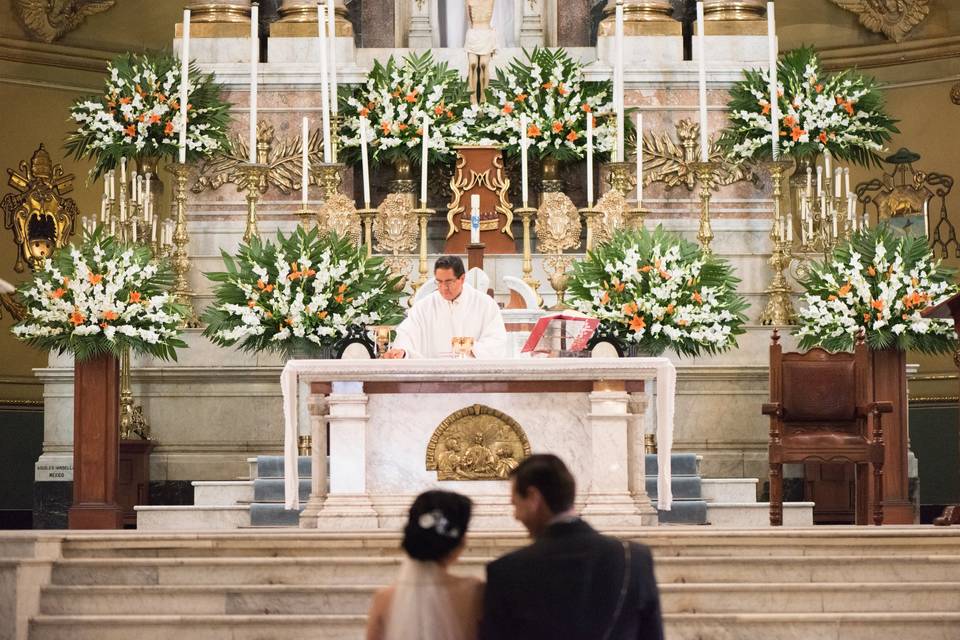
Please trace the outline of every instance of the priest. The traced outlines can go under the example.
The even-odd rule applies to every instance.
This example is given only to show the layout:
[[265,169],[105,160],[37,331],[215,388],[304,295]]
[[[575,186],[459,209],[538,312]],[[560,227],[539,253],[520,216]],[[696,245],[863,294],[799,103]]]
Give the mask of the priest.
[[485,359],[503,358],[507,356],[507,335],[498,305],[491,297],[466,283],[464,264],[457,256],[442,256],[436,260],[434,271],[437,290],[413,305],[406,318],[397,328],[397,335],[392,348],[383,354],[383,359],[451,357],[453,350],[453,338],[473,338],[472,349],[467,356]]

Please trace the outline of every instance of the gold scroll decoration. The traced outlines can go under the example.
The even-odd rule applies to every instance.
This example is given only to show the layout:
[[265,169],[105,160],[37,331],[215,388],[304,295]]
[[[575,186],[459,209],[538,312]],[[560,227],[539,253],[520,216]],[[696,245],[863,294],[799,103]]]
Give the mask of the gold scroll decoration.
[[445,418],[435,430],[428,443],[426,454],[426,469],[438,471],[438,480],[490,480],[507,479],[510,473],[520,462],[531,454],[530,444],[521,426],[509,416],[485,405],[475,404],[458,411]]
[[353,200],[344,194],[338,192],[326,198],[317,218],[320,234],[334,232],[341,237],[349,239],[354,245],[359,245],[361,236],[361,224],[360,217],[356,210]]
[[8,168],[8,185],[18,192],[6,194],[0,202],[5,228],[13,230],[14,241],[19,247],[14,269],[18,272],[23,272],[26,264],[31,270],[40,269],[47,258],[56,250],[66,245],[74,230],[78,209],[74,200],[63,196],[72,191],[73,174],[64,175],[62,165],[55,165],[42,143],[28,161],[20,161],[18,171]]
[[628,208],[627,201],[623,193],[617,189],[611,189],[604,193],[594,208],[599,211],[599,215],[594,219],[593,238],[593,246],[610,241],[616,231],[627,226],[626,213]]
[[857,15],[861,24],[868,30],[874,33],[881,33],[889,39],[898,43],[905,39],[909,32],[929,15],[929,0],[830,0],[836,5]]
[[80,26],[87,17],[110,9],[116,4],[115,0],[14,0],[13,5],[16,16],[31,39],[47,43],[51,43]]
[[[643,142],[644,156],[644,184],[648,185],[654,182],[662,182],[670,189],[681,185],[692,192],[697,183],[697,176],[691,165],[698,161],[700,156],[699,133],[699,124],[689,119],[683,119],[676,123],[677,142],[666,133],[645,134]],[[727,161],[722,150],[714,144],[710,144],[709,159],[719,164],[714,177],[714,187],[729,185],[741,181],[748,181],[759,186],[759,177],[748,163],[733,164]]]
[[561,253],[565,250],[579,247],[582,228],[581,216],[574,204],[562,192],[548,192],[541,195],[541,203],[536,216],[535,226],[538,248],[541,253]]
[[[513,211],[508,199],[510,181],[506,174],[499,148],[488,146],[457,146],[457,158],[454,176],[450,179],[451,196],[448,205],[447,219],[449,227],[446,239],[445,253],[462,253],[465,249],[470,229],[470,196],[477,193],[480,197],[480,233],[488,251],[495,253],[515,253],[516,249],[511,227],[513,219]],[[483,235],[487,232],[494,232],[494,235]],[[501,226],[500,215],[505,219]]]
[[[257,161],[269,168],[260,178],[259,190],[262,195],[271,185],[285,195],[299,189],[301,182],[301,162],[302,154],[300,137],[277,139],[272,125],[259,120],[257,130]],[[207,189],[216,190],[226,184],[235,184],[238,190],[246,190],[243,166],[249,164],[248,137],[235,133],[230,135],[228,150],[214,155],[201,164],[198,177],[191,188],[194,193],[201,193]],[[310,133],[308,140],[308,157],[310,166],[318,166],[323,163],[321,130],[317,129]],[[317,177],[308,171],[308,185],[318,185]]]

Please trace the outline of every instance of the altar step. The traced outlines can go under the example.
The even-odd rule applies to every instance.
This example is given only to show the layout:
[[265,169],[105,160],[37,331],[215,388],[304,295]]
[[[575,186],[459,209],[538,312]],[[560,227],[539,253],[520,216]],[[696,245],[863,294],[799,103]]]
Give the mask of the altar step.
[[[366,614],[373,591],[395,580],[401,559],[398,534],[323,534],[315,531],[243,531],[201,533],[67,532],[45,537],[35,548],[44,560],[4,545],[15,536],[45,536],[36,532],[0,534],[0,568],[42,562],[47,568],[36,587],[39,593],[4,610],[20,612],[33,640],[153,640],[271,639],[316,638],[342,640],[362,638]],[[649,545],[653,551],[668,640],[735,638],[739,640],[848,640],[955,639],[960,612],[960,530],[928,527],[825,527],[784,530],[729,531],[702,527],[675,527],[619,533]],[[529,541],[519,533],[473,532],[463,557],[452,569],[457,573],[482,576],[487,561]]]

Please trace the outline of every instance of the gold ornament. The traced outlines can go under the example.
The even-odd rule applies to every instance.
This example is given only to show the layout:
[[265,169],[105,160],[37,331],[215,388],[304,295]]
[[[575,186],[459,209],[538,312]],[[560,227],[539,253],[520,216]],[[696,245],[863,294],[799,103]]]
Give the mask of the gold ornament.
[[[495,208],[496,213],[505,217],[505,221],[500,231],[513,239],[511,227],[513,219],[513,211],[508,199],[508,193],[510,181],[505,174],[502,155],[494,156],[494,173],[489,169],[480,173],[470,170],[469,176],[465,175],[464,167],[467,161],[464,155],[458,153],[455,174],[450,183],[452,193],[448,208],[447,219],[449,227],[447,238],[452,237],[457,231],[454,217],[465,212],[465,207],[462,203],[463,194],[478,186],[488,189],[498,197],[498,202]],[[480,221],[480,231],[496,231],[500,225],[498,218]],[[460,221],[462,230],[470,230],[470,216],[462,216]]]
[[115,4],[115,0],[14,0],[13,4],[16,16],[32,39],[47,43],[51,43],[80,26],[87,17],[111,9]]
[[867,29],[874,33],[882,33],[888,38],[898,43],[902,41],[912,29],[926,18],[929,13],[929,0],[830,0],[835,4],[844,9],[858,15],[860,23]]
[[[644,186],[656,182],[662,182],[669,188],[681,186],[692,192],[697,183],[697,177],[692,165],[700,158],[699,131],[699,124],[689,119],[683,119],[676,124],[676,130],[679,143],[666,134],[645,134],[643,142],[644,158]],[[725,161],[724,153],[716,145],[710,144],[709,159],[718,165],[714,172],[713,178],[715,186],[725,186],[744,180],[759,185],[759,177],[747,163],[733,164]]]
[[418,232],[418,222],[406,195],[401,193],[393,193],[386,196],[378,208],[376,217],[373,225],[374,243],[377,251],[395,255],[412,252],[417,246]]
[[521,461],[531,454],[530,444],[521,426],[509,416],[484,405],[475,404],[452,414],[442,421],[431,436],[426,453],[426,470],[436,470],[438,480],[505,480]]
[[32,270],[40,269],[47,258],[56,250],[66,245],[75,228],[78,212],[75,200],[62,197],[72,191],[73,174],[64,175],[62,165],[55,165],[41,143],[29,161],[20,161],[18,171],[7,169],[9,176],[8,184],[18,192],[5,195],[0,203],[3,212],[5,229],[13,229],[14,241],[19,248],[14,268],[16,272],[23,272],[26,264]]
[[535,231],[539,250],[543,253],[561,253],[568,249],[579,247],[582,228],[579,212],[571,200],[561,192],[545,192],[541,198],[541,203],[536,216],[535,225]]
[[616,231],[627,226],[627,202],[623,193],[616,189],[612,189],[604,193],[594,208],[598,213],[594,220],[592,246],[610,241]]

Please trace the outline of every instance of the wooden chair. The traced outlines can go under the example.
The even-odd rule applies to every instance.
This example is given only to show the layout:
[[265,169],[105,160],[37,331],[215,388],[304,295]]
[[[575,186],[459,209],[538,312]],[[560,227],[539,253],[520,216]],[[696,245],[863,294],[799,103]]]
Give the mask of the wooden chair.
[[875,401],[872,396],[872,374],[866,345],[859,340],[853,353],[831,353],[817,347],[805,353],[783,352],[775,329],[770,348],[770,403],[763,404],[762,413],[770,416],[769,448],[770,488],[770,526],[781,526],[783,510],[782,468],[784,463],[824,462],[850,462],[856,464],[856,524],[867,524],[870,511],[868,481],[871,465],[874,485],[872,511],[874,525],[882,525],[884,441],[881,414],[893,412],[892,402]]

